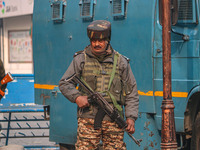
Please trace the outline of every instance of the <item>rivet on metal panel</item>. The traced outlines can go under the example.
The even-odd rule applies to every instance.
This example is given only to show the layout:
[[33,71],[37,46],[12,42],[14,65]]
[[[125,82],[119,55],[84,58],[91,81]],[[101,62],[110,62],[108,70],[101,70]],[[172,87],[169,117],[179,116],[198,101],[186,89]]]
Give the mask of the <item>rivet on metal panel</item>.
[[68,36],[69,40],[73,39],[72,38],[72,35]]

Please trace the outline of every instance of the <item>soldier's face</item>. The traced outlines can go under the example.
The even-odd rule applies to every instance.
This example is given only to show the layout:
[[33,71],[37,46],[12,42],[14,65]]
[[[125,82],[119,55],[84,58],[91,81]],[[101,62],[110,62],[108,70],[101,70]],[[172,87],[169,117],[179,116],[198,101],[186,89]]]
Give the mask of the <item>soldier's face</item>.
[[100,55],[105,53],[108,42],[109,41],[103,40],[91,40],[91,44],[92,52],[97,55]]

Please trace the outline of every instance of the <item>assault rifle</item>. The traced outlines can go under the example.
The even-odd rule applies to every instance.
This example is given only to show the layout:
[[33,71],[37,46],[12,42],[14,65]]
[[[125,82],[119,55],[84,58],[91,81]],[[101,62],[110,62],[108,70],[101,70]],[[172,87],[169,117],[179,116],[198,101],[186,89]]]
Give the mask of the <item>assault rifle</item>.
[[[12,75],[8,72],[6,76],[2,79],[0,83],[0,87],[3,85],[8,83],[9,82],[13,81],[13,79]],[[5,95],[5,91],[4,93],[0,88],[0,95],[3,97]]]
[[90,103],[94,102],[98,105],[99,109],[95,117],[94,125],[94,129],[95,127],[97,129],[101,127],[101,123],[106,113],[113,121],[115,121],[119,126],[119,127],[123,129],[133,140],[139,147],[142,140],[138,140],[131,134],[126,130],[127,126],[128,126],[124,119],[121,117],[116,108],[113,108],[104,98],[101,94],[97,92],[93,92],[93,90],[88,87],[81,79],[78,78],[76,74],[73,74],[71,77],[66,79],[68,81],[72,80],[76,83],[80,85],[87,91],[89,95],[88,102]]

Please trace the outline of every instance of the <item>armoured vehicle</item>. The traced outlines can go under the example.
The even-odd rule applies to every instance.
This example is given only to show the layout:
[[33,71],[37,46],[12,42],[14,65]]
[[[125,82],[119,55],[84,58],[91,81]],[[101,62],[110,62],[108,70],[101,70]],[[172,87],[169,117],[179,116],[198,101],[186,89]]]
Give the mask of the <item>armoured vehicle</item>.
[[[122,54],[129,57],[131,66],[137,82],[139,95],[140,95],[139,116],[136,122],[136,131],[134,136],[139,139],[143,139],[140,148],[125,134],[125,140],[127,144],[127,149],[160,149],[161,135],[161,120],[162,116],[161,105],[163,99],[162,54],[162,6],[159,0],[67,0],[34,0],[33,27],[33,44],[35,88],[35,103],[45,105],[46,115],[50,109],[50,140],[58,143],[65,147],[67,145],[74,145],[76,138],[76,130],[77,126],[76,113],[76,104],[72,104],[62,95],[58,89],[58,83],[63,74],[71,62],[73,58],[74,53],[84,49],[86,45],[90,44],[87,35],[87,26],[94,20],[107,20],[111,22],[112,26],[111,46]],[[172,22],[171,37],[171,51],[172,73],[172,94],[175,107],[174,111],[175,117],[175,123],[178,146],[178,148],[189,148],[190,141],[194,141],[200,131],[196,127],[200,118],[200,57],[199,39],[200,41],[199,24],[199,0],[172,0],[171,9]]]

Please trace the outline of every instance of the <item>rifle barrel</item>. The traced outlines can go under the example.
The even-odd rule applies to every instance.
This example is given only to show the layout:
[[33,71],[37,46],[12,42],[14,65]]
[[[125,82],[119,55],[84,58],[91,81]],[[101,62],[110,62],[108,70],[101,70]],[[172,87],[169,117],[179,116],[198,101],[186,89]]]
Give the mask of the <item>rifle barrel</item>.
[[125,129],[126,133],[130,136],[128,137],[131,137],[135,143],[139,146],[140,146],[140,144],[141,140],[137,140],[134,136],[127,131]]

